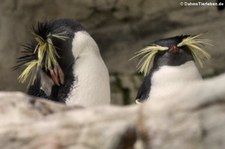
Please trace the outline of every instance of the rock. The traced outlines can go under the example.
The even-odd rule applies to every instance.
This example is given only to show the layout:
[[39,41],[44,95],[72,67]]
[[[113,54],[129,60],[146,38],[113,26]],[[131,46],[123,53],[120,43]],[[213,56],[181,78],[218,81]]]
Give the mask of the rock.
[[135,105],[123,107],[113,106],[104,106],[92,108],[83,108],[78,106],[70,107],[49,101],[28,96],[19,92],[0,92],[0,143],[1,149],[13,149],[19,148],[34,149],[38,148],[55,149],[61,148],[90,149],[149,149],[166,149],[177,148],[188,149],[192,148],[217,149],[225,148],[225,115],[224,111],[225,107],[225,74],[204,81],[196,82],[186,87],[181,91],[176,91],[172,94],[162,98],[153,99],[141,105]]

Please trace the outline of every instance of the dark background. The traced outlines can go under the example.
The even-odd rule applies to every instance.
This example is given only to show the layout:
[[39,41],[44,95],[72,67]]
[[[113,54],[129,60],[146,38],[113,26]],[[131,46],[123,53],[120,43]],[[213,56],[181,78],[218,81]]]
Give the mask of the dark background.
[[[219,12],[215,6],[181,6],[179,2],[199,2],[194,0],[190,1],[179,0],[175,1],[161,0],[1,0],[0,5],[0,90],[5,91],[25,91],[25,85],[18,84],[17,77],[21,71],[12,71],[12,66],[14,66],[23,42],[29,41],[30,33],[30,28],[39,21],[50,20],[60,18],[71,18],[80,21],[93,37],[99,45],[103,58],[110,72],[111,78],[112,103],[121,104],[128,104],[133,102],[140,84],[142,80],[141,76],[136,74],[136,66],[137,60],[132,61],[128,61],[134,54],[134,52],[142,48],[152,41],[163,38],[173,36],[184,34],[193,34],[204,33],[204,37],[210,39],[215,46],[205,48],[212,54],[212,59],[206,63],[205,67],[200,70],[204,77],[211,77],[219,74],[225,71],[225,18],[225,11]],[[203,2],[216,2],[214,1],[202,1]]]

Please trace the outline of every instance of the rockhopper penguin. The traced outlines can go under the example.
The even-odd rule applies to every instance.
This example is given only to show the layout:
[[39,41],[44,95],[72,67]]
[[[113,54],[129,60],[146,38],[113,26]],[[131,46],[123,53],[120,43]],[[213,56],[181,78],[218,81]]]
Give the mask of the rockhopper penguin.
[[18,58],[18,62],[15,68],[24,67],[24,70],[19,77],[19,81],[23,83],[29,78],[30,80],[28,86],[28,94],[64,103],[71,105],[94,106],[106,104],[110,104],[110,93],[109,76],[108,71],[101,57],[98,46],[94,40],[78,22],[68,19],[61,19],[52,21],[40,23],[32,30],[33,38],[30,43],[26,44],[24,50],[22,51],[23,55]]
[[149,46],[137,52],[133,58],[140,57],[141,58],[138,64],[138,68],[140,72],[144,74],[145,78],[141,86],[138,91],[136,99],[136,103],[140,103],[144,101],[158,97],[164,97],[170,93],[175,90],[182,90],[182,86],[183,87],[196,80],[202,80],[201,75],[198,70],[195,63],[200,64],[198,65],[203,66],[203,60],[211,58],[210,56],[206,51],[202,49],[202,45],[209,44],[209,40],[201,38],[199,33],[199,35],[185,35],[159,40],[154,42]]

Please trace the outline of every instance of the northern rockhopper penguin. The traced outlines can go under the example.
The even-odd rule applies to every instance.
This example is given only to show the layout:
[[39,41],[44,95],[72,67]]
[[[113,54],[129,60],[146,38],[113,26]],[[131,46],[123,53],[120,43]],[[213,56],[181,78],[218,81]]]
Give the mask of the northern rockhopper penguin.
[[202,49],[202,46],[209,44],[209,40],[201,38],[199,33],[199,35],[185,35],[159,40],[154,42],[145,48],[137,52],[133,58],[141,57],[140,62],[139,60],[138,66],[139,72],[143,73],[145,77],[143,82],[141,86],[138,91],[136,99],[136,103],[140,103],[148,100],[156,98],[163,97],[172,93],[172,91],[182,91],[182,88],[192,82],[198,80],[202,80],[202,77],[196,65],[197,64],[202,67],[205,59],[209,59],[210,55],[206,51]]
[[22,73],[19,77],[19,81],[23,83],[28,79],[30,80],[28,86],[28,94],[31,95],[68,104],[69,105],[96,106],[110,103],[110,95],[109,74],[106,66],[100,54],[98,46],[94,40],[82,26],[78,22],[68,19],[61,19],[57,20],[40,23],[33,29],[32,33],[33,37],[29,43],[25,45],[22,53],[24,54],[18,58],[18,62],[15,68],[23,67],[24,69]]

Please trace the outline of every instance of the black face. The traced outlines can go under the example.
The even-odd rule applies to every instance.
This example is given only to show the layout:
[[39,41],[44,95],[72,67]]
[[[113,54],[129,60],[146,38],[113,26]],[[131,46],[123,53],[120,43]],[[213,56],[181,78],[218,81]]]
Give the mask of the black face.
[[166,65],[172,66],[176,66],[181,65],[188,61],[193,60],[193,58],[190,50],[185,46],[181,47],[177,47],[177,45],[185,38],[189,36],[178,36],[170,38],[160,40],[153,43],[164,47],[168,47],[170,49],[166,51],[162,51],[158,52],[155,58],[154,63],[154,67],[158,67]]

